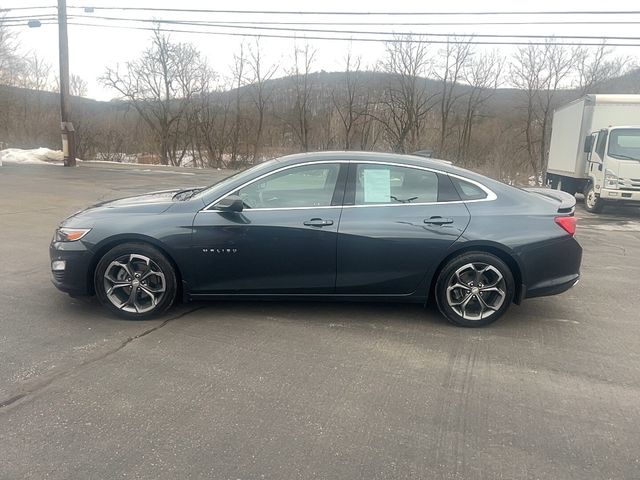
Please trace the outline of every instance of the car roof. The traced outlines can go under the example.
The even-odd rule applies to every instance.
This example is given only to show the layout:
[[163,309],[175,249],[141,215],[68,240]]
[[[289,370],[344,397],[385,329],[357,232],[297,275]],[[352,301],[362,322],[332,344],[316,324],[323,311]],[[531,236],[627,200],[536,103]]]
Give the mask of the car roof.
[[497,180],[464,168],[459,167],[448,161],[411,154],[389,153],[369,151],[319,151],[293,154],[273,159],[282,166],[305,162],[338,160],[355,162],[364,160],[403,164],[409,166],[418,166],[476,181],[495,191],[501,191],[505,189],[518,190]]
[[284,156],[277,159],[280,163],[290,164],[308,161],[323,160],[327,161],[336,160],[360,161],[364,160],[401,163],[411,165],[421,166],[454,173],[460,169],[452,166],[451,162],[412,154],[389,153],[369,151],[319,151],[293,154]]
[[[478,182],[496,193],[516,195],[523,195],[532,196],[530,194],[491,178],[463,168],[453,165],[449,162],[417,155],[366,151],[319,151],[315,152],[298,153],[275,158],[258,165],[265,167],[251,174],[255,177],[269,173],[281,167],[286,167],[308,162],[333,161],[349,162],[368,161],[387,163],[395,163],[403,165],[421,167],[456,176],[461,178]],[[214,200],[219,194],[216,189],[217,183],[203,192],[206,198],[202,199],[207,204]],[[252,179],[242,176],[242,171],[239,176],[234,177],[236,181],[224,186],[233,188]]]

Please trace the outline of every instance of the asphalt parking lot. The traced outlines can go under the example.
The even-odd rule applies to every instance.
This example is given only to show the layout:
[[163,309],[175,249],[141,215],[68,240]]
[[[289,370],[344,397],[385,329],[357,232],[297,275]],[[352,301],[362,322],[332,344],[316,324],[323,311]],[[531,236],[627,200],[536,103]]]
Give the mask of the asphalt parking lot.
[[92,299],[71,299],[51,286],[47,248],[55,227],[62,218],[95,201],[170,187],[207,184],[229,172],[120,167],[115,165],[87,164],[72,170],[54,166],[2,166],[0,174],[0,478],[190,478],[253,479],[361,478],[366,479],[640,479],[640,208],[618,208],[596,217],[579,208],[578,238],[584,249],[582,280],[573,290],[556,297],[528,300],[490,328],[470,330],[449,326],[432,307],[388,304],[228,302],[180,305],[158,321],[128,322],[112,318]]

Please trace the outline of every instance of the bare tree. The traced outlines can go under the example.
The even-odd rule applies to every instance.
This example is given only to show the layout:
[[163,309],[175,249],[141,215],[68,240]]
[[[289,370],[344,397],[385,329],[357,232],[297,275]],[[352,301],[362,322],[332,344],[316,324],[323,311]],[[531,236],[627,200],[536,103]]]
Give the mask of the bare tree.
[[[70,94],[73,96],[80,96],[82,97],[87,96],[88,90],[88,82],[78,75],[72,73],[70,76],[69,86]],[[56,75],[55,80],[55,90],[58,91],[59,89],[59,79]]]
[[239,48],[239,52],[233,55],[234,62],[232,72],[233,77],[234,99],[234,121],[233,128],[231,132],[231,157],[230,159],[231,165],[235,166],[238,159],[238,154],[242,117],[241,107],[242,93],[241,89],[246,82],[245,75],[245,70],[247,67],[247,59],[245,53],[245,46],[243,41]]
[[301,48],[296,45],[294,48],[294,53],[293,57],[294,63],[292,74],[294,78],[294,94],[295,96],[293,110],[289,124],[293,130],[302,151],[309,151],[310,147],[310,117],[312,84],[310,76],[316,52],[308,43]]
[[265,88],[265,83],[269,81],[274,76],[278,69],[276,64],[270,65],[265,67],[260,46],[260,39],[256,37],[254,46],[250,48],[249,55],[249,67],[251,71],[251,96],[257,115],[257,122],[253,144],[253,161],[257,162],[263,134],[266,110],[271,96]]
[[406,153],[409,149],[416,149],[419,143],[421,132],[425,124],[427,114],[435,105],[433,100],[437,94],[428,94],[425,76],[430,65],[429,61],[427,44],[420,42],[414,42],[412,36],[401,36],[386,44],[386,57],[382,65],[383,69],[389,76],[389,82],[385,88],[380,103],[380,110],[369,114],[375,116],[383,127],[388,140],[394,151]]
[[533,45],[519,48],[513,58],[511,65],[511,81],[518,89],[523,90],[526,96],[526,101],[524,125],[522,129],[525,139],[525,148],[532,172],[536,174],[539,170],[537,161],[538,155],[537,151],[540,147],[536,139],[536,115],[537,97],[541,84],[541,79],[544,70],[545,56],[543,49]]
[[511,66],[511,73],[512,83],[517,87],[524,90],[527,100],[525,120],[523,130],[525,138],[525,147],[531,168],[538,183],[540,176],[544,177],[548,156],[548,145],[551,115],[558,90],[565,84],[576,60],[576,50],[557,43],[554,39],[550,39],[543,45],[530,45],[519,48],[513,59]]
[[470,89],[466,97],[466,101],[463,124],[459,137],[458,146],[458,158],[464,162],[467,158],[470,147],[474,123],[485,103],[492,97],[499,85],[502,71],[504,64],[504,58],[500,56],[496,50],[473,57],[465,66],[462,73],[462,77],[465,83],[469,84]]
[[439,52],[440,63],[435,71],[436,77],[440,79],[441,83],[440,102],[440,136],[438,152],[441,157],[444,152],[451,112],[457,102],[465,94],[459,92],[458,84],[468,63],[472,58],[473,54],[472,47],[470,38],[447,37],[447,42],[444,49]]
[[351,49],[349,49],[345,59],[344,85],[339,93],[333,91],[331,97],[334,107],[339,116],[344,135],[343,148],[349,151],[352,147],[352,139],[356,125],[360,120],[364,114],[361,102],[361,92],[362,86],[360,76],[360,67],[361,61],[360,57],[353,59]]
[[225,165],[225,153],[230,145],[231,131],[233,127],[233,114],[232,97],[225,94],[225,85],[217,85],[212,78],[205,85],[205,90],[197,99],[199,104],[196,111],[195,126],[197,133],[196,142],[203,145],[207,153],[206,166],[221,168]]
[[3,19],[4,15],[0,17],[0,83],[6,85],[14,85],[22,72],[23,62],[18,53],[19,49],[19,43],[15,32],[10,30],[4,23]]
[[600,46],[595,49],[581,48],[576,50],[575,60],[578,74],[577,83],[577,87],[581,96],[586,94],[598,87],[608,80],[622,75],[625,71],[626,67],[629,63],[629,58],[619,56],[611,58],[613,51],[604,41]]
[[546,172],[548,157],[548,146],[550,135],[550,124],[556,96],[559,89],[563,87],[571,71],[575,64],[576,54],[576,49],[570,49],[551,41],[547,43],[545,50],[545,75],[542,82],[539,103],[540,112],[538,116],[538,120],[540,124],[541,140],[541,145],[539,157],[539,166],[543,176],[542,182],[545,182],[544,176]]
[[52,86],[51,83],[51,65],[38,55],[35,53],[24,59],[21,80],[19,86],[33,90],[40,91],[50,90]]
[[[159,146],[160,159],[163,164],[179,164],[175,140],[184,117],[193,97],[202,93],[204,80],[210,72],[199,52],[193,45],[186,43],[173,43],[167,35],[162,34],[158,28],[153,34],[151,46],[147,48],[139,59],[126,63],[122,72],[119,68],[108,68],[101,80],[104,85],[114,89],[133,106],[152,132]],[[184,155],[184,149],[179,155]]]
[[371,150],[375,149],[379,142],[383,129],[380,127],[381,123],[377,120],[378,116],[375,111],[380,105],[377,99],[377,92],[367,88],[362,98],[361,113],[361,117],[357,126],[358,132],[358,149],[363,150]]
[[71,74],[70,79],[70,94],[74,96],[86,97],[88,92],[88,85],[87,81],[83,79],[83,78],[76,74]]

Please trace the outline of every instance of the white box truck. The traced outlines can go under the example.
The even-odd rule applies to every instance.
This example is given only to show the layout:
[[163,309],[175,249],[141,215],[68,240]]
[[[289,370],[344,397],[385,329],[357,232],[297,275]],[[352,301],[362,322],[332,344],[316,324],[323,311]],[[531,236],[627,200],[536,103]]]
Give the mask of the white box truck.
[[590,212],[599,213],[607,203],[640,203],[640,95],[587,95],[554,111],[547,171],[547,179],[551,186],[569,193],[584,192],[586,209]]

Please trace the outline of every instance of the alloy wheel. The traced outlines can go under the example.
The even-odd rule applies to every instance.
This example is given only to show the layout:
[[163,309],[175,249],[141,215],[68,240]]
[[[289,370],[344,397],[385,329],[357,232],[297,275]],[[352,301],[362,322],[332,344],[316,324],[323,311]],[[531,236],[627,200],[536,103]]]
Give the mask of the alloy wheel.
[[474,321],[485,319],[495,314],[502,306],[506,297],[506,285],[504,277],[496,267],[485,263],[473,262],[464,265],[457,269],[451,277],[446,290],[447,302],[452,309],[465,320]]
[[117,258],[109,264],[105,271],[103,278],[105,294],[111,303],[117,308],[126,312],[135,313],[145,313],[151,311],[162,301],[167,288],[165,276],[160,267],[149,257],[138,254],[126,254]]

